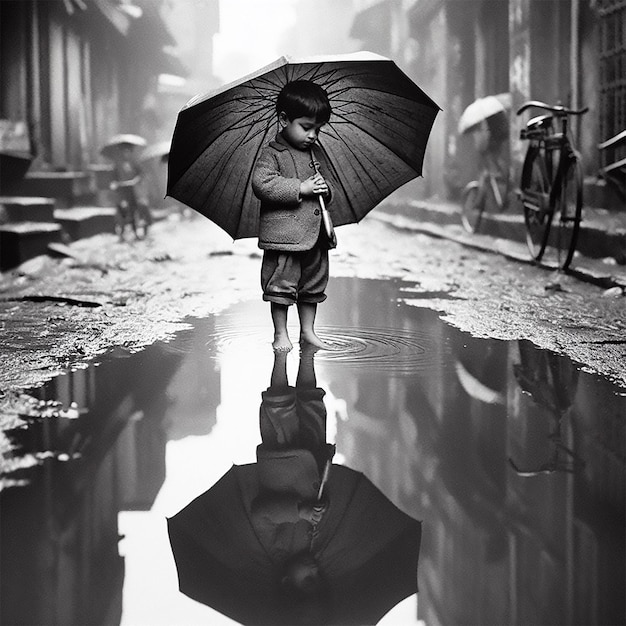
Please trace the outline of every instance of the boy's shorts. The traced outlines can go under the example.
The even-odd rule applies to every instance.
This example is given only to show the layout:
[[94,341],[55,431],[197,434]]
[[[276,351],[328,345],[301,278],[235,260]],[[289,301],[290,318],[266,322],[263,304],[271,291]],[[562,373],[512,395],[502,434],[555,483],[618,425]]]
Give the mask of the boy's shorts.
[[287,252],[265,249],[261,269],[261,284],[263,291],[263,300],[289,306],[297,302],[312,303],[322,303],[326,298],[325,290],[329,280],[329,269],[328,250],[316,246],[309,250],[301,252]]

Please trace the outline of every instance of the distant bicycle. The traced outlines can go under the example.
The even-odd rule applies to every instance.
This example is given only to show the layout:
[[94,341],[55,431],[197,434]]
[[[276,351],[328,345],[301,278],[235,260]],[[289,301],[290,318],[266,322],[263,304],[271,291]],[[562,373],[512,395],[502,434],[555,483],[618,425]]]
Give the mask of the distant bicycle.
[[505,209],[509,188],[508,177],[502,176],[493,163],[488,162],[478,179],[467,184],[463,190],[461,201],[461,221],[466,230],[472,234],[480,229],[483,213],[491,201],[498,212]]
[[[518,115],[533,107],[551,112],[531,118],[520,132],[520,139],[530,141],[522,169],[520,195],[522,201],[526,231],[526,238],[531,257],[539,263],[549,243],[556,248],[558,267],[564,271],[568,268],[575,252],[582,213],[583,178],[580,154],[576,151],[568,131],[568,121],[570,115],[581,115],[588,111],[588,107],[577,110],[569,109],[560,105],[551,105],[538,101],[527,101],[517,111]],[[553,221],[557,229],[550,239]]]

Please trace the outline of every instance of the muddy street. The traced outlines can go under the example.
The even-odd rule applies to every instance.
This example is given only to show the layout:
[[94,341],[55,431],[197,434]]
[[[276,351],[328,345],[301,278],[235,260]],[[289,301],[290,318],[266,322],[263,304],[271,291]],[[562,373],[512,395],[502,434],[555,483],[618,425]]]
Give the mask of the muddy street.
[[[182,328],[186,316],[204,317],[238,301],[260,297],[258,283],[260,253],[253,240],[233,241],[204,218],[157,223],[146,241],[120,243],[110,234],[72,243],[70,258],[39,257],[0,277],[0,324],[4,334],[0,386],[3,392],[38,385],[54,376],[62,368],[78,366],[112,348],[133,352]],[[449,323],[476,336],[503,339],[527,339],[538,346],[565,353],[580,364],[625,384],[626,316],[623,297],[607,297],[601,289],[575,279],[458,246],[451,242],[396,230],[370,216],[360,224],[340,228],[340,245],[331,255],[331,275],[400,281],[405,302],[439,310]]]
[[[268,431],[258,424],[273,386],[283,393],[307,384],[311,419],[320,419],[322,441],[332,444],[328,519],[332,520],[342,499],[340,481],[367,480],[368,495],[348,519],[398,518],[408,541],[378,556],[377,566],[406,559],[383,594],[375,576],[340,603],[313,609],[352,615],[368,623],[421,624],[461,614],[473,623],[581,623],[617,623],[624,618],[623,598],[611,590],[623,588],[624,424],[626,390],[623,299],[607,297],[600,288],[441,240],[394,229],[371,216],[359,225],[338,229],[339,247],[332,253],[329,298],[319,309],[317,332],[337,349],[309,354],[298,346],[281,360],[271,351],[271,320],[258,288],[260,256],[253,240],[234,243],[204,219],[159,222],[147,240],[120,244],[111,234],[73,243],[66,258],[38,258],[3,278],[0,308],[4,336],[1,374],[3,564],[13,575],[3,577],[3,621],[10,623],[117,623],[129,626],[245,622],[264,608],[234,590],[232,600],[222,585],[233,573],[221,570],[217,596],[177,586],[177,575],[189,560],[177,553],[165,520],[211,501],[214,486],[223,489],[253,472]],[[361,563],[382,540],[384,525],[367,539],[359,525],[339,527],[328,542]],[[219,533],[240,528],[235,502],[213,510],[211,519],[221,519],[209,535],[214,548],[243,540]],[[330,577],[333,563],[322,555],[319,567]],[[368,602],[351,602],[368,588]],[[201,567],[193,556],[191,581]],[[257,570],[255,580],[272,580]],[[289,319],[297,338],[297,319]]]

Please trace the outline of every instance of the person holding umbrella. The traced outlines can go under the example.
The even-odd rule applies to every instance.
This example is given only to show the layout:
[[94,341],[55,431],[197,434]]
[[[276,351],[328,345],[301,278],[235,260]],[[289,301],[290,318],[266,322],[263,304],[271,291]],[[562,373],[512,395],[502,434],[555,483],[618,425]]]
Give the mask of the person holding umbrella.
[[279,351],[288,351],[293,348],[287,332],[287,314],[289,306],[296,303],[300,320],[300,340],[319,348],[330,347],[315,334],[314,326],[317,304],[326,299],[325,290],[329,277],[328,246],[323,232],[322,209],[317,196],[331,197],[330,187],[318,170],[319,161],[324,155],[315,146],[320,129],[330,120],[331,108],[326,91],[314,82],[306,80],[288,82],[277,97],[276,110],[280,130],[273,141],[263,148],[254,168],[252,179],[252,189],[261,202],[259,225],[259,247],[264,250],[261,273],[264,300],[270,302],[274,332],[273,349]]
[[[234,239],[257,238],[266,257],[262,277],[266,300],[270,300],[275,329],[274,349],[288,351],[293,348],[286,330],[287,307],[296,303],[301,319],[300,341],[321,348],[331,348],[315,334],[314,321],[318,303],[325,299],[327,248],[336,247],[334,228],[359,222],[384,199],[407,182],[421,176],[428,137],[440,107],[390,59],[365,51],[342,55],[323,55],[296,59],[286,56],[236,81],[205,94],[196,95],[179,111],[170,149],[167,194],[206,216]],[[332,224],[325,205],[332,200]]]
[[146,142],[141,136],[130,134],[115,135],[102,149],[101,154],[114,162],[113,179],[108,187],[118,196],[116,202],[118,211],[116,228],[120,241],[124,241],[124,234],[126,225],[130,225],[137,239],[145,236],[153,220],[144,194],[139,192],[139,187],[144,178],[144,172],[138,161],[136,149],[146,147]]

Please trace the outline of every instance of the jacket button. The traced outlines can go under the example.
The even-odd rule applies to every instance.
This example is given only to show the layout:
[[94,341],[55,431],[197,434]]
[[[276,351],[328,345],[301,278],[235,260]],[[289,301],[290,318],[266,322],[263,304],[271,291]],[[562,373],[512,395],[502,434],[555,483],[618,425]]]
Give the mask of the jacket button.
[[314,212],[315,215],[319,215],[320,214],[320,210],[319,209],[315,209]]

